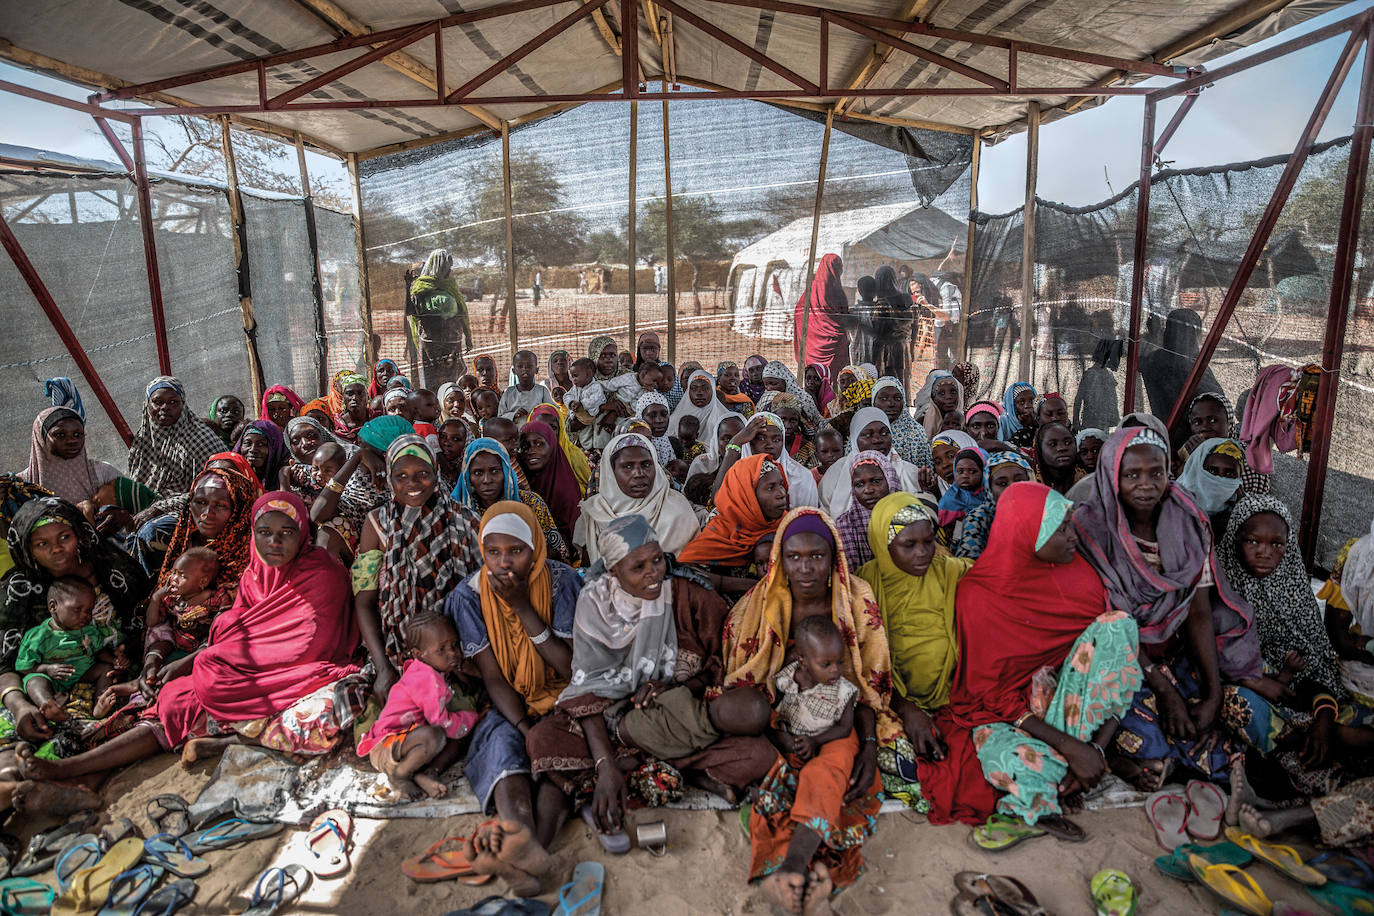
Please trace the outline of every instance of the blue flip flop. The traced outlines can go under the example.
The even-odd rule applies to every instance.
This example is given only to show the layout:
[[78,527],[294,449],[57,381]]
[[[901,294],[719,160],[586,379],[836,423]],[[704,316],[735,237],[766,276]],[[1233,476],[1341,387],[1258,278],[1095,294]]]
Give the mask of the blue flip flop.
[[110,884],[108,900],[96,916],[132,916],[164,875],[165,871],[160,865],[141,864],[118,875]]
[[54,865],[54,872],[60,889],[64,891],[68,888],[72,877],[75,873],[98,863],[106,850],[99,837],[93,834],[82,834],[72,838],[59,855]]
[[305,867],[297,864],[290,864],[284,867],[275,867],[267,869],[260,875],[251,898],[249,907],[241,916],[270,916],[286,905],[296,900],[310,884],[312,875]]
[[143,900],[133,912],[133,916],[171,916],[193,900],[199,888],[192,880],[183,878],[168,883]]
[[600,916],[605,878],[605,869],[599,862],[585,861],[577,864],[573,872],[571,881],[560,888],[558,894],[559,901],[558,906],[554,911],[554,916]]
[[549,916],[550,911],[549,905],[536,899],[522,898],[508,898],[492,894],[469,907],[448,912],[444,916]]
[[1309,860],[1310,864],[1331,881],[1343,886],[1365,889],[1374,888],[1374,868],[1353,855],[1336,850],[1331,850],[1322,853]]
[[199,831],[190,836],[189,846],[192,853],[199,855],[208,851],[222,849],[245,842],[271,836],[282,831],[285,826],[279,823],[264,823],[252,822],[239,817],[230,817],[212,826]]
[[10,877],[0,881],[0,912],[7,916],[47,916],[57,896],[53,888],[46,884],[28,877]]
[[192,850],[180,837],[165,833],[147,839],[144,844],[144,859],[181,878],[196,878],[210,869],[210,863],[194,854]]

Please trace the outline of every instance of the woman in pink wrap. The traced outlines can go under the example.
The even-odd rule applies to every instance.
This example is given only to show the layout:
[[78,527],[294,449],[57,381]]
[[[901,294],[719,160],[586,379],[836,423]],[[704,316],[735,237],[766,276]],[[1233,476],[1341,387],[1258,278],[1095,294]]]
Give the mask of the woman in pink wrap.
[[[811,286],[795,306],[794,349],[802,365],[825,365],[830,371],[830,377],[837,378],[839,373],[849,362],[849,341],[840,317],[848,314],[848,302],[841,283],[843,264],[839,256],[833,253],[822,256]],[[802,353],[803,324],[805,324],[805,354]]]
[[258,744],[291,754],[316,755],[329,751],[365,703],[367,683],[352,660],[361,642],[353,615],[347,572],[329,553],[311,543],[308,511],[296,495],[277,491],[263,494],[252,506],[253,556],[243,576],[235,605],[215,618],[207,646],[162,669],[164,684],[153,707],[134,727],[93,750],[55,762],[21,754],[20,767],[25,779],[64,780],[120,767],[163,750],[185,746],[182,757],[194,759],[211,743],[221,745],[236,741]]

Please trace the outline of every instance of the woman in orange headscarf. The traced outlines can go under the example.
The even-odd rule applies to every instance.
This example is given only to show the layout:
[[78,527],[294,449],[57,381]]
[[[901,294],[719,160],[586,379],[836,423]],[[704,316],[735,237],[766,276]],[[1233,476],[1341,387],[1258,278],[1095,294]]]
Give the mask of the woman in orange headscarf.
[[[802,365],[820,364],[829,367],[832,377],[836,377],[849,361],[849,346],[848,337],[840,317],[848,314],[848,302],[841,283],[843,265],[839,256],[833,253],[822,256],[811,286],[798,301],[794,311],[796,333],[794,349]],[[803,327],[805,352],[803,356]]]
[[787,480],[782,468],[766,455],[754,455],[735,462],[727,471],[715,498],[716,513],[701,532],[677,554],[679,562],[720,567],[735,567],[747,565],[758,542],[775,531],[778,523],[788,508]]

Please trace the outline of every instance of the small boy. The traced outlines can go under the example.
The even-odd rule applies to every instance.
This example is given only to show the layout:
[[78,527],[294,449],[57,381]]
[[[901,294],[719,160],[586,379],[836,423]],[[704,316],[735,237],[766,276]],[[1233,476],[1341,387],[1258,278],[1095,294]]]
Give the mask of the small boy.
[[398,681],[394,684],[378,719],[357,746],[358,756],[366,756],[376,769],[389,777],[398,790],[412,799],[424,794],[432,798],[443,798],[448,788],[437,776],[456,760],[460,746],[452,740],[468,735],[478,719],[475,712],[449,710],[455,695],[446,678],[462,661],[457,632],[452,622],[442,614],[424,613],[403,622],[404,646],[409,655]]
[[94,696],[100,696],[130,664],[121,647],[119,630],[111,624],[97,624],[92,617],[97,594],[89,582],[77,576],[61,576],[49,585],[47,595],[49,618],[25,632],[17,651],[15,669],[22,677],[25,692],[47,721],[57,723],[69,718],[63,707],[67,694],[79,683],[92,684]]
[[782,752],[805,761],[812,759],[825,744],[845,738],[853,731],[854,710],[859,688],[843,677],[845,645],[838,627],[828,615],[812,615],[793,624],[793,639],[798,658],[780,670],[773,681],[778,695],[776,710],[784,726],[775,733],[775,743]]
[[[206,644],[213,620],[224,608],[215,601],[216,592],[212,587],[220,568],[220,561],[214,550],[204,546],[189,548],[177,558],[169,572],[167,585],[156,590],[149,601],[145,616],[146,628],[144,662],[140,679],[151,688],[159,687],[163,663],[182,658]],[[333,443],[326,443],[321,450],[328,446],[339,447]],[[318,450],[314,461],[320,461]]]
[[1100,453],[1106,439],[1106,434],[1099,429],[1089,428],[1078,432],[1076,441],[1078,453],[1078,461],[1081,467],[1089,474],[1095,473]]
[[474,393],[471,399],[476,418],[480,423],[498,417],[500,397],[496,392],[485,388],[478,388]]
[[534,407],[550,401],[551,395],[547,387],[535,381],[538,368],[538,359],[536,354],[529,350],[522,350],[516,353],[513,364],[513,371],[516,377],[516,384],[507,388],[501,396],[498,408],[498,416],[518,422],[523,421]]
[[843,456],[845,444],[843,436],[833,426],[825,425],[817,434],[815,441],[817,459],[819,463],[817,468],[813,469],[813,474],[818,483],[831,466]]
[[458,385],[464,392],[470,399],[472,393],[481,385],[476,375],[471,373],[465,373],[458,379]]
[[705,446],[698,438],[700,431],[700,421],[697,416],[690,414],[685,414],[679,418],[677,440],[680,450],[679,458],[689,464],[694,459],[705,452]]

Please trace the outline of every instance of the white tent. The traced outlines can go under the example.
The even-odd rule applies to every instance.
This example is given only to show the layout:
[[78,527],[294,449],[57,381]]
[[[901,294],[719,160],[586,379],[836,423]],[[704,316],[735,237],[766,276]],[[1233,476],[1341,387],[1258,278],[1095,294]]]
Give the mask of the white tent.
[[[844,266],[843,281],[846,288],[852,291],[859,276],[871,275],[882,265],[917,267],[918,262],[939,261],[952,254],[948,268],[961,269],[968,225],[945,212],[913,201],[826,214],[821,217],[818,237],[817,254],[838,253]],[[768,339],[789,340],[793,337],[793,307],[802,294],[811,242],[812,217],[802,217],[741,250],[734,258],[729,272],[734,332],[749,335],[757,333]]]

